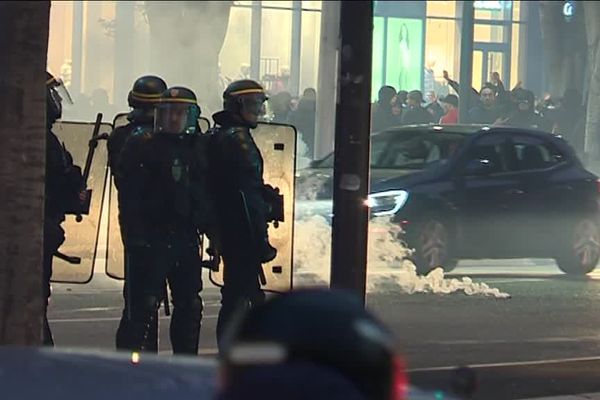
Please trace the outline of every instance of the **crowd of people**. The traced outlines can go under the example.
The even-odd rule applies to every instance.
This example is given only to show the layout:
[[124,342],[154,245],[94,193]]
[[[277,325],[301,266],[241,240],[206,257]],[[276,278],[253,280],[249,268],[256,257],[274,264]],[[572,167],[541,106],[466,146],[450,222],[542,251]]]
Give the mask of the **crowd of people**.
[[314,154],[315,144],[316,110],[316,91],[312,88],[306,88],[300,98],[294,98],[288,91],[280,91],[270,97],[268,101],[268,120],[275,123],[290,124],[295,126],[307,148],[307,154],[311,155]]
[[[533,92],[522,87],[520,82],[510,90],[506,89],[498,73],[494,72],[490,77],[490,81],[483,84],[479,91],[472,87],[470,92],[468,118],[464,123],[500,126],[509,126],[527,129],[538,129],[562,135],[571,143],[579,154],[584,152],[585,107],[582,103],[582,96],[576,89],[568,88],[560,99],[553,99],[548,96],[538,102]],[[378,99],[372,106],[372,132],[378,132],[394,126],[420,124],[457,124],[460,105],[459,93],[460,83],[454,80],[444,71],[444,78],[448,85],[457,93],[438,98],[433,91],[427,92],[425,98],[420,90],[406,91],[402,90],[397,92],[392,86],[382,86],[378,93]]]

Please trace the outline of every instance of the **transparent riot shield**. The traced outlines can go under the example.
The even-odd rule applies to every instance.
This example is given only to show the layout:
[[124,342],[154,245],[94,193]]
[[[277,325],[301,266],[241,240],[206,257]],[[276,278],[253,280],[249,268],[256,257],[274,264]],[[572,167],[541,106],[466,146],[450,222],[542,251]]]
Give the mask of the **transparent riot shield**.
[[[108,210],[107,219],[106,242],[106,249],[104,254],[106,261],[105,273],[110,277],[116,279],[124,279],[124,265],[125,259],[124,252],[124,248],[122,240],[119,219],[118,195],[113,176],[110,171],[107,186],[107,190],[108,196],[106,209]],[[112,127],[116,128],[127,125],[129,122],[127,118],[128,113],[121,113],[116,115]]]
[[[52,281],[60,283],[88,283],[92,278],[96,260],[96,255],[100,230],[101,212],[104,201],[107,175],[107,156],[106,147],[103,143],[99,143],[95,150],[94,156],[87,184],[91,192],[90,210],[88,215],[82,215],[81,221],[74,215],[68,215],[62,225],[65,232],[66,240],[58,251],[66,256],[80,258],[80,263],[73,264],[54,256]],[[84,167],[89,149],[89,143],[94,130],[94,123],[60,121],[55,123],[52,130],[64,144],[67,150],[72,154],[74,163],[82,168]],[[111,133],[112,126],[106,122],[100,125],[99,135]]]
[[[262,266],[266,283],[262,285],[263,290],[277,292],[291,291],[293,282],[293,242],[294,220],[294,199],[296,140],[296,130],[293,126],[280,124],[260,123],[257,128],[253,130],[252,135],[261,152],[264,162],[264,182],[279,189],[284,198],[284,222],[279,222],[276,228],[272,222],[269,226],[269,238],[271,243],[277,250],[277,257],[271,262]],[[212,282],[219,286],[223,286],[223,272],[224,266],[222,262],[217,271],[211,271],[210,277]]]

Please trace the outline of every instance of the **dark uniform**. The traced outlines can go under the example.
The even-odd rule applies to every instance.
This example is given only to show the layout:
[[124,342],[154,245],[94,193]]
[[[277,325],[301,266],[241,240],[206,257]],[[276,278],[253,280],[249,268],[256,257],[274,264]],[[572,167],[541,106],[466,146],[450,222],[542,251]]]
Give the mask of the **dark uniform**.
[[139,269],[131,265],[127,282],[129,292],[127,308],[129,316],[125,336],[129,338],[131,350],[154,351],[149,335],[156,320],[157,310],[164,295],[165,279],[171,290],[174,309],[170,327],[170,337],[174,353],[197,354],[202,311],[203,307],[200,292],[202,288],[201,275],[201,261],[199,251],[199,233],[207,232],[211,212],[206,181],[208,175],[205,142],[198,133],[197,120],[200,112],[194,93],[184,88],[171,88],[164,92],[156,112],[155,129],[151,134],[140,128],[127,142],[123,150],[120,161],[122,201],[121,206],[128,257],[138,260]]
[[267,226],[269,207],[264,198],[265,188],[263,177],[263,159],[249,131],[257,126],[257,120],[266,97],[263,88],[257,83],[246,79],[230,84],[224,93],[224,110],[215,114],[213,118],[217,126],[213,131],[211,139],[211,172],[219,222],[219,250],[225,266],[224,275],[224,285],[221,290],[222,298],[217,328],[217,336],[220,346],[223,333],[232,315],[240,305],[249,307],[264,302],[264,294],[260,287],[259,276],[263,263],[273,260],[278,252],[269,244]]
[[[154,108],[163,92],[167,89],[166,84],[161,78],[154,76],[143,76],[136,80],[128,96],[128,102],[132,110],[127,117],[129,122],[126,126],[117,127],[111,134],[108,140],[108,152],[109,162],[118,194],[120,227],[125,249],[125,282],[123,292],[125,306],[116,337],[116,349],[132,349],[134,345],[128,335],[127,325],[130,317],[129,310],[129,298],[131,294],[129,290],[130,275],[136,276],[143,273],[145,267],[144,258],[139,259],[135,256],[139,253],[128,254],[125,240],[125,223],[123,215],[121,182],[123,175],[120,169],[120,156],[126,142],[136,131],[138,135],[145,133],[150,134],[154,128]],[[153,319],[152,325],[148,333],[147,350],[158,351],[158,316],[156,311]]]
[[62,84],[59,80],[55,79],[51,74],[47,73],[47,96],[46,117],[47,123],[46,146],[45,214],[44,219],[43,279],[43,287],[45,303],[45,309],[43,325],[43,344],[48,345],[53,345],[53,340],[46,314],[49,298],[51,293],[50,284],[52,269],[53,256],[65,240],[65,233],[60,224],[65,220],[66,210],[72,209],[73,204],[78,201],[78,195],[82,188],[82,178],[81,169],[73,164],[73,159],[71,155],[57,137],[51,130],[52,126],[62,115],[62,99],[57,90]]
[[535,111],[535,97],[532,91],[524,89],[515,89],[512,93],[513,109],[511,114],[504,124],[515,127],[526,129],[536,129],[543,130],[548,132],[552,129],[552,125],[550,121],[539,114]]

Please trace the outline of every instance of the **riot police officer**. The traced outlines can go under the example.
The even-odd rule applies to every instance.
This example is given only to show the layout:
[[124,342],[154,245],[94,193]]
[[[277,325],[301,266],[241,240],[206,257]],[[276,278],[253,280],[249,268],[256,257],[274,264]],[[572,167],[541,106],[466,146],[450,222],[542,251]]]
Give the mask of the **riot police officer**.
[[[77,203],[84,200],[85,192],[81,192],[83,181],[80,167],[74,165],[72,156],[52,131],[52,126],[62,115],[62,99],[71,100],[61,81],[47,72],[46,77],[46,162],[45,201],[44,232],[43,261],[43,286],[45,302],[45,308],[43,326],[43,345],[54,345],[46,313],[49,299],[51,292],[50,285],[53,257],[65,239],[65,233],[61,226],[67,211],[77,208]],[[63,93],[62,97],[59,92]]]
[[219,224],[219,250],[225,266],[224,273],[224,285],[221,290],[222,303],[217,326],[217,337],[221,347],[222,333],[235,311],[240,305],[250,307],[263,302],[264,294],[260,286],[259,276],[262,271],[262,264],[273,260],[277,253],[268,241],[267,223],[268,205],[264,200],[263,161],[260,152],[250,133],[250,129],[255,128],[267,97],[261,85],[251,80],[240,80],[230,84],[223,94],[224,110],[213,115],[216,126],[211,137],[211,176],[213,180]]
[[164,295],[164,284],[167,279],[171,291],[174,308],[170,328],[170,337],[174,353],[197,354],[200,328],[203,307],[200,292],[202,288],[199,246],[199,233],[206,232],[211,211],[206,181],[208,165],[202,138],[198,133],[197,121],[200,111],[195,94],[187,88],[173,87],[163,93],[155,110],[155,122],[153,132],[138,131],[127,141],[121,155],[120,169],[122,173],[121,192],[126,245],[129,256],[139,261],[131,266],[128,278],[129,300],[128,308],[129,320],[125,326],[126,336],[130,338],[131,350],[155,351],[149,335],[156,318],[156,312]]
[[[128,103],[132,110],[127,116],[129,123],[124,126],[118,127],[110,134],[107,145],[109,161],[115,184],[118,191],[119,212],[120,216],[121,235],[124,240],[125,229],[125,224],[121,208],[122,198],[121,184],[122,174],[119,168],[119,158],[127,140],[136,132],[140,135],[144,132],[150,134],[154,127],[154,108],[163,93],[167,88],[166,83],[160,77],[149,75],[140,77],[134,82],[133,87],[128,96]],[[125,246],[125,282],[123,290],[124,301],[125,305],[122,318],[116,336],[116,349],[130,349],[133,345],[127,334],[129,331],[126,326],[129,321],[129,275],[130,269],[137,271],[145,267],[138,264],[144,260],[138,260],[134,255],[130,257]],[[157,329],[158,331],[157,314],[153,319],[153,324],[148,334],[148,350],[157,351],[158,347]]]

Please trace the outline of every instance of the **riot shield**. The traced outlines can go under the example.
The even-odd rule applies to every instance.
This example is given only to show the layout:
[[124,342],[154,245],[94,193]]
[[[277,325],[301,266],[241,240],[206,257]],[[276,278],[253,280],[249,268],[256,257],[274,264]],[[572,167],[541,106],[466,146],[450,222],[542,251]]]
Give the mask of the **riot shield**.
[[[105,272],[107,276],[116,279],[124,279],[124,248],[121,235],[119,219],[119,212],[117,192],[112,173],[109,173],[107,188],[108,197],[106,210],[108,210],[107,220],[106,241],[106,249],[105,254],[106,263]],[[129,113],[121,113],[116,115],[113,124],[114,129],[129,124],[127,117]]]
[[[89,214],[83,216],[81,222],[77,222],[77,216],[68,214],[62,225],[65,232],[66,239],[64,244],[60,247],[59,252],[70,257],[77,257],[81,259],[80,264],[73,264],[54,256],[52,282],[63,283],[87,283],[92,279],[96,258],[97,247],[99,238],[102,206],[104,202],[105,186],[107,175],[107,157],[106,146],[101,144],[96,148],[87,184],[92,191]],[[94,128],[94,123],[59,121],[53,125],[53,131],[72,155],[74,164],[83,168],[89,149],[89,144]],[[106,122],[100,125],[99,135],[111,133],[112,126]]]
[[[271,262],[262,266],[266,283],[262,285],[263,290],[275,292],[291,291],[293,282],[293,241],[294,219],[296,135],[296,130],[293,126],[287,125],[267,123],[260,123],[257,128],[252,131],[252,135],[261,152],[264,162],[264,182],[279,189],[284,199],[284,222],[279,222],[276,228],[272,222],[269,226],[269,238],[271,243],[277,250],[277,257]],[[223,286],[223,266],[222,262],[217,271],[211,271],[210,278],[215,285]]]

